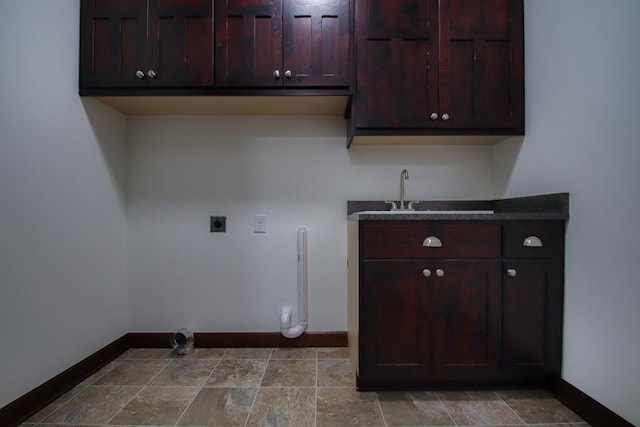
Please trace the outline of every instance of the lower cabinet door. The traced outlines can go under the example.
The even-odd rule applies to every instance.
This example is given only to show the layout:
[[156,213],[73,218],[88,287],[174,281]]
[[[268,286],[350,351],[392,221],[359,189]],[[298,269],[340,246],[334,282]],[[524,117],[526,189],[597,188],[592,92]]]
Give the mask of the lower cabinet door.
[[504,263],[503,281],[504,339],[504,376],[516,380],[544,381],[548,376],[560,376],[562,341],[563,279],[563,264],[553,259],[506,259]]
[[358,377],[359,386],[409,383],[425,377],[429,363],[430,339],[426,323],[424,307],[427,303],[427,285],[421,270],[424,263],[414,260],[365,260],[361,263],[359,312],[360,320],[360,357]]
[[499,377],[501,365],[501,310],[500,261],[496,259],[486,260],[452,260],[432,261],[433,273],[429,279],[431,297],[428,306],[428,320],[431,326],[433,359],[433,378],[452,383],[471,383],[475,380],[481,381]]

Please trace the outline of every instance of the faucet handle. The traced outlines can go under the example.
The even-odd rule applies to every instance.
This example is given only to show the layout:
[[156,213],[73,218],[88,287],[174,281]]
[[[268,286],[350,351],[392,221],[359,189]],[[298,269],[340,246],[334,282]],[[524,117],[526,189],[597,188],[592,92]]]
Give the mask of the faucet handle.
[[390,210],[394,211],[397,210],[397,205],[395,201],[385,201],[384,203],[392,205]]
[[407,209],[410,210],[414,210],[414,209],[413,205],[416,204],[420,203],[420,201],[411,201],[407,203],[409,204],[408,205]]

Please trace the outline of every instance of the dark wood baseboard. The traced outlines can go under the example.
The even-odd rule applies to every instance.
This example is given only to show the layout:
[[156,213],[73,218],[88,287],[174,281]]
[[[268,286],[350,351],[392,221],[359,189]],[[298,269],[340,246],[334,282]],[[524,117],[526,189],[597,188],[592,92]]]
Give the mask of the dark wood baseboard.
[[125,335],[86,358],[0,409],[0,426],[15,426],[27,419],[92,374],[126,351],[129,347],[127,343],[127,336]]
[[[297,347],[347,347],[347,332],[308,332],[295,339],[289,339],[276,332],[242,333],[219,333],[195,332],[194,336],[196,348],[245,348],[252,347],[256,348]],[[128,333],[127,342],[130,348],[168,348],[172,333]]]
[[549,390],[554,396],[557,399],[581,417],[593,427],[634,427],[632,424],[589,396],[569,383],[562,379],[558,379],[549,384]]

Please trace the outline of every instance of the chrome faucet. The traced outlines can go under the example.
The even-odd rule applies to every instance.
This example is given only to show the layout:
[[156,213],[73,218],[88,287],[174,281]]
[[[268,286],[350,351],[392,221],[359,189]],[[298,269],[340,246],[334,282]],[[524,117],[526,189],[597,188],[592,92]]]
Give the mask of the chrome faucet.
[[408,171],[405,169],[401,171],[400,190],[400,199],[399,206],[393,201],[388,201],[384,203],[391,204],[391,211],[410,211],[414,210],[413,205],[419,202],[408,202],[405,207],[405,181],[409,179]]
[[405,210],[405,181],[409,179],[409,175],[407,170],[405,169],[401,171],[400,186],[400,204],[399,209],[401,210]]

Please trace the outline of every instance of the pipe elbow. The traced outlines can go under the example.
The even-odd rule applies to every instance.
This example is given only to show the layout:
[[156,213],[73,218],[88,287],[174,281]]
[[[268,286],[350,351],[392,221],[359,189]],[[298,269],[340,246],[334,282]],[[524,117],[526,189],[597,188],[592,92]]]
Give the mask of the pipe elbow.
[[305,331],[307,327],[307,323],[300,323],[296,325],[296,326],[288,328],[281,328],[281,334],[285,337],[291,339],[296,338],[302,335]]
[[291,339],[296,338],[302,335],[305,331],[307,327],[307,322],[298,322],[298,324],[294,326],[291,326],[292,309],[288,306],[282,307],[280,323],[281,329],[281,334],[285,337]]
[[282,308],[281,312],[281,316],[280,320],[281,330],[287,329],[291,327],[292,310],[290,307],[286,306]]

